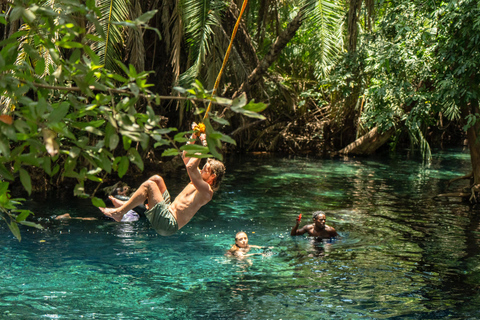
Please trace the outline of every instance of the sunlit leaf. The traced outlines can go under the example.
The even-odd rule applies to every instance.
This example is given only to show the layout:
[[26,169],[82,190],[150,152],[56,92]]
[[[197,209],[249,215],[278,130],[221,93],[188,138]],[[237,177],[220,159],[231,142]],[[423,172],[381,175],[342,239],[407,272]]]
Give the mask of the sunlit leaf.
[[47,152],[52,156],[55,156],[59,151],[59,146],[57,142],[55,141],[56,133],[51,130],[44,128],[42,131],[44,141]]
[[159,11],[157,10],[152,10],[143,14],[139,17],[134,20],[142,23],[146,23]]
[[129,158],[130,162],[134,163],[139,169],[143,171],[144,167],[144,164],[142,159],[140,155],[136,149],[134,148],[130,148],[129,152],[128,150]]
[[22,211],[16,218],[16,222],[24,221],[31,213],[31,211],[27,210],[22,210]]
[[106,205],[102,199],[95,197],[93,197],[91,201],[92,201],[92,204],[96,207],[106,207]]
[[175,156],[179,154],[179,151],[177,149],[171,148],[166,150],[162,153],[162,157],[173,156]]
[[19,221],[18,223],[29,227],[33,227],[41,230],[45,228],[41,225],[30,221]]

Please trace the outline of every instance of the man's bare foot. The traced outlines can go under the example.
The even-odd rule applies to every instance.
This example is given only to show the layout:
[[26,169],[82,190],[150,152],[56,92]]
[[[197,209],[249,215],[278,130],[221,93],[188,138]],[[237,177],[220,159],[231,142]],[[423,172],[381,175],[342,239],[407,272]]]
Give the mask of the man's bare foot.
[[117,208],[121,206],[126,202],[121,200],[120,200],[112,196],[107,197],[111,200],[115,208]]
[[119,212],[117,209],[118,208],[105,208],[99,207],[103,214],[109,217],[114,219],[115,221],[119,222],[122,220],[124,213]]

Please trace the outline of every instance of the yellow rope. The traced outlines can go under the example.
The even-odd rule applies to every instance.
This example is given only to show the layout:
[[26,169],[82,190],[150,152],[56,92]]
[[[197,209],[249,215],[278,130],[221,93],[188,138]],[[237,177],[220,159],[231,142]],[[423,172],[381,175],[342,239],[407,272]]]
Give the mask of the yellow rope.
[[[220,80],[231,50],[233,41],[237,32],[241,18],[248,2],[248,0],[244,0],[243,3],[239,16],[237,19],[234,29],[232,33],[231,39],[224,58],[221,69],[220,70],[216,80],[214,86],[212,93],[212,96],[214,96],[216,92],[219,85]],[[208,114],[211,108],[212,102],[210,101],[205,114],[204,117],[204,121],[208,116]]]

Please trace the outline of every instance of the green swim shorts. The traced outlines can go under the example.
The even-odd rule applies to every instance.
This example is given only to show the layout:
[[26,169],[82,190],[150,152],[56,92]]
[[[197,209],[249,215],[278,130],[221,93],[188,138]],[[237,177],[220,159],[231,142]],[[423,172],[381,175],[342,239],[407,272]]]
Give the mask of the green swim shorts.
[[146,216],[152,225],[152,226],[160,235],[165,236],[170,236],[178,231],[178,225],[177,221],[171,212],[170,213],[169,207],[171,204],[170,196],[167,189],[163,195],[164,200],[158,203],[152,208],[145,212]]

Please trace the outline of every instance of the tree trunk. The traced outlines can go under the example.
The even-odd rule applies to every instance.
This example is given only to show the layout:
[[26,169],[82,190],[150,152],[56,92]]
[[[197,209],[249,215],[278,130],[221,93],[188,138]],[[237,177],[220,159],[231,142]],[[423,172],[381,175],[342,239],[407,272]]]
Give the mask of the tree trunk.
[[278,57],[280,53],[286,45],[293,37],[301,25],[303,20],[304,12],[303,10],[300,10],[296,17],[289,23],[287,27],[277,38],[275,42],[268,53],[255,69],[249,76],[248,78],[241,86],[233,95],[233,98],[237,97],[240,93],[244,92],[248,93],[251,87],[261,79],[271,65]]
[[347,46],[348,46],[347,50],[350,52],[356,51],[356,47],[358,35],[358,28],[357,24],[359,20],[359,17],[361,12],[362,0],[350,0],[350,3],[348,17],[348,42]]
[[[467,129],[467,134],[468,144],[470,152],[471,160],[473,175],[473,186],[480,184],[480,143],[479,141],[480,123],[477,121],[474,125]],[[469,113],[474,115],[480,113],[480,109],[477,101],[470,101],[470,108],[467,108],[464,113],[464,120]]]
[[388,141],[395,131],[394,126],[385,132],[380,132],[376,126],[366,134],[361,137],[338,152],[334,153],[334,155],[341,154],[345,155],[349,154],[354,155],[368,155],[372,154],[379,148]]
[[[345,100],[339,118],[342,123],[337,123],[337,125],[342,126],[344,129],[341,136],[341,140],[336,142],[342,147],[347,143],[353,141],[357,135],[357,126],[359,113],[356,109],[359,97],[361,93],[361,88],[358,68],[353,67],[351,71],[352,75],[347,81],[347,85],[352,85],[352,89],[350,95]],[[361,11],[362,0],[350,0],[349,6],[348,21],[347,48],[352,60],[355,56],[356,49],[358,38],[358,23]]]

